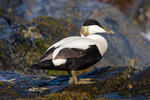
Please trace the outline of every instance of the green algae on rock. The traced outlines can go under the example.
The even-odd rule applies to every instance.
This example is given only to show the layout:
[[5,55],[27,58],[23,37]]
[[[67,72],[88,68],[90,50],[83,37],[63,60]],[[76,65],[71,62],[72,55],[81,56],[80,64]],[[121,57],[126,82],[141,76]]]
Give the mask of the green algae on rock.
[[[0,97],[2,97],[4,99],[8,96],[14,95],[15,96],[18,94],[16,92],[12,90],[12,86],[13,85],[9,84],[4,83],[6,82],[0,81]],[[4,95],[5,95],[5,96],[4,97]]]
[[54,43],[59,40],[63,38],[71,35],[79,35],[79,33],[77,34],[78,30],[77,32],[77,27],[68,20],[70,19],[60,18],[55,18],[51,17],[41,16],[42,17],[38,17],[34,19],[30,22],[35,23],[36,23],[36,27],[39,32],[43,35],[49,36],[50,38],[52,37],[55,39],[52,39],[52,43]]
[[[73,85],[66,88],[61,92],[59,93],[54,93],[50,95],[49,94],[49,98],[64,98],[59,100],[67,100],[71,99],[75,97],[78,100],[78,99],[81,100],[87,99],[88,100],[94,100],[98,99],[99,94],[100,95],[113,93],[117,93],[124,98],[131,98],[140,95],[145,96],[145,98],[149,97],[150,95],[150,86],[149,88],[150,83],[150,79],[148,78],[149,74],[150,73],[148,73],[144,75],[139,75],[139,77],[141,77],[145,78],[146,75],[146,81],[143,82],[143,81],[137,78],[139,80],[135,81],[134,82],[133,76],[137,74],[139,71],[138,69],[134,69],[131,67],[118,67],[120,68],[114,67],[106,68],[108,69],[103,72],[104,73],[106,74],[102,74],[102,72],[100,72],[99,77],[97,74],[96,78],[104,76],[103,75],[107,76],[105,78],[98,80],[93,84],[81,85]],[[84,95],[82,97],[82,99],[80,99],[80,95]],[[142,72],[143,74],[145,71],[145,70]],[[104,98],[102,99],[108,99],[106,98],[108,97]],[[150,71],[146,70],[147,71],[149,72]],[[75,94],[74,95],[74,96],[71,95]]]
[[[42,16],[36,18],[32,16],[34,15],[30,16],[30,17],[35,18],[34,19],[27,23],[23,21],[19,21],[20,19],[16,17],[11,17],[10,15],[6,14],[7,15],[2,14],[2,21],[7,22],[6,25],[8,30],[4,29],[7,33],[13,33],[9,36],[8,34],[9,39],[8,39],[6,34],[4,34],[4,36],[6,35],[5,40],[9,41],[12,43],[10,48],[8,52],[10,53],[12,58],[8,58],[12,60],[14,60],[13,64],[9,64],[12,68],[12,66],[16,67],[11,69],[19,69],[19,70],[24,72],[25,66],[29,66],[30,65],[38,59],[39,56],[37,56],[37,59],[36,58],[32,56],[32,53],[36,55],[40,55],[49,46],[59,40],[67,36],[74,35],[78,35],[75,33],[79,33],[80,32],[76,30],[81,26],[82,21],[88,18],[92,18],[96,19],[102,23],[102,24],[107,26],[117,33],[112,37],[107,37],[107,40],[110,41],[109,44],[110,45],[108,51],[105,56],[101,61],[100,66],[105,66],[114,65],[121,66],[125,65],[130,66],[130,62],[132,62],[134,58],[134,65],[138,67],[138,66],[143,67],[146,65],[149,65],[149,52],[150,48],[149,43],[146,39],[139,34],[141,32],[136,28],[135,28],[125,15],[117,9],[107,4],[106,4],[99,2],[91,2],[91,0],[84,0],[81,2],[78,0],[70,2],[69,0],[64,0],[65,3],[63,3],[58,0],[59,1],[54,1],[50,0],[48,3],[47,1],[41,2],[42,1],[36,2],[31,2],[36,5],[35,6],[40,3],[42,4],[43,12],[39,11],[36,12],[35,7],[29,9],[34,12],[32,13],[34,14],[41,15],[45,13],[44,15],[50,14],[51,17]],[[25,45],[25,47],[29,46],[29,49],[25,49],[25,52],[21,51],[22,49],[19,51],[15,50],[16,45],[16,41],[23,41],[23,42],[19,43]],[[41,38],[40,45],[36,44],[35,46],[34,40],[39,39],[37,38]],[[49,39],[49,43],[45,42],[45,37]],[[29,1],[26,1],[25,6],[26,4],[28,8]],[[24,16],[22,19],[25,19],[25,17],[23,13],[20,17]],[[48,46],[43,46],[43,42],[41,41],[44,41],[44,43]],[[48,5],[52,3],[56,6]],[[25,12],[26,17],[29,17],[26,13]],[[30,50],[30,48],[34,48],[34,50]],[[46,5],[47,7],[43,7],[43,5]],[[39,48],[42,44],[43,47]],[[21,40],[19,38],[25,38]],[[29,50],[28,54],[26,52]],[[14,65],[18,65],[18,67],[17,67]],[[14,52],[9,52],[9,51],[13,51]],[[21,4],[24,3],[23,1]],[[23,43],[25,41],[27,42]],[[72,17],[69,16],[74,16]],[[17,23],[20,22],[19,24]]]
[[[15,99],[28,100],[29,98],[35,100],[33,99],[40,100],[70,100],[74,99],[79,100],[108,100],[107,96],[103,97],[103,95],[116,94],[118,95],[120,99],[129,99],[140,96],[145,99],[149,98],[150,96],[150,80],[149,75],[150,71],[150,67],[147,67],[147,68],[143,70],[137,69],[130,67],[121,66],[123,67],[117,66],[118,67],[113,67],[107,66],[109,67],[104,67],[97,70],[93,70],[89,72],[83,74],[78,77],[80,79],[88,78],[92,78],[95,82],[90,84],[86,84],[70,85],[66,82],[69,80],[65,78],[70,76],[65,75],[56,77],[51,79],[51,78],[44,77],[38,76],[28,76],[20,75],[16,73],[12,72],[0,72],[0,75],[7,77],[8,80],[0,83],[1,86],[0,89],[4,89],[4,90],[0,92],[0,98],[4,98],[6,99],[10,97],[11,97]],[[119,100],[112,97],[111,99],[112,99]],[[10,94],[6,94],[6,93],[6,92]],[[61,87],[63,88],[58,88]]]
[[[53,92],[49,94],[42,96],[33,97],[33,99],[40,100],[49,100],[47,99],[54,100],[107,100],[111,98],[103,97],[103,95],[107,95],[115,93],[119,96],[119,99],[114,98],[112,97],[111,99],[119,100],[122,99],[130,99],[139,96],[143,96],[140,98],[145,98],[143,99],[149,98],[150,94],[150,90],[149,86],[150,84],[149,74],[150,70],[148,69],[143,70],[135,69],[131,67],[109,67],[111,66],[107,67],[101,68],[96,71],[94,70],[85,74],[80,75],[79,77],[80,79],[84,77],[84,78],[89,77],[96,80],[96,82],[91,84],[84,84],[72,85],[68,85],[68,86],[63,88],[61,91],[57,92]],[[52,88],[49,90],[52,91]],[[39,90],[41,88],[40,86]],[[25,100],[28,98],[24,99]]]
[[[12,32],[9,41],[5,39],[0,42],[2,45],[0,48],[1,52],[0,53],[1,58],[4,58],[0,63],[3,67],[3,68],[0,69],[4,69],[4,66],[7,66],[10,67],[6,69],[14,69],[21,72],[26,73],[26,67],[24,66],[29,66],[37,61],[40,57],[51,44],[67,36],[75,34],[77,31],[77,29],[75,25],[71,23],[72,22],[67,19],[61,18],[55,18],[43,16],[44,17],[40,17],[36,18],[29,22],[20,24],[13,24],[12,27],[14,27],[14,32]],[[14,19],[10,19],[10,21],[12,20],[16,20]],[[12,67],[15,66],[15,68]],[[10,56],[7,55],[9,54]],[[5,63],[8,62],[10,63]]]

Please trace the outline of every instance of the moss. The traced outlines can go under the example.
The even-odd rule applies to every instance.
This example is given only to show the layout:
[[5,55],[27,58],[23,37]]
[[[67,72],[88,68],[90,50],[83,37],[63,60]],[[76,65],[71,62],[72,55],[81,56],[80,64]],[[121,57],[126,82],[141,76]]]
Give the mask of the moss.
[[35,29],[31,29],[31,33],[32,31],[34,33],[38,31]]
[[[106,74],[102,74],[101,76],[105,75],[107,74],[107,75],[111,73],[112,72],[117,72],[113,75],[110,75],[110,76],[102,80],[99,80],[92,84],[87,84],[81,85],[83,84],[76,85],[72,85],[65,89],[60,93],[58,93],[52,96],[59,96],[59,97],[65,94],[62,93],[72,94],[72,93],[76,94],[77,93],[82,93],[80,94],[84,93],[89,95],[86,97],[91,98],[89,97],[96,98],[101,94],[107,94],[116,92],[120,92],[120,95],[121,93],[125,95],[121,95],[123,96],[129,96],[127,97],[134,96],[130,93],[129,89],[130,90],[132,83],[132,81],[130,80],[128,75],[131,74],[132,74],[136,72],[136,70],[129,67],[121,68],[113,67],[109,67],[111,68],[107,68],[107,70],[103,72]],[[96,77],[100,77],[100,76],[96,76]],[[102,72],[98,73],[101,74]]]
[[[107,100],[107,98],[100,97],[100,98],[97,96],[105,94],[118,93],[120,96],[129,98],[134,97],[137,95],[143,95],[148,97],[150,94],[149,87],[150,83],[149,80],[142,81],[140,80],[136,81],[132,79],[131,79],[129,75],[135,75],[133,74],[137,73],[137,69],[133,69],[132,67],[107,67],[97,72],[97,76],[94,77],[98,77],[96,79],[101,77],[105,77],[104,79],[98,80],[94,83],[90,84],[83,84],[75,85],[71,85],[65,88],[60,92],[59,93],[55,93],[49,94],[43,97],[44,96],[39,96],[34,98],[34,99],[41,100],[49,100],[47,99],[56,100],[94,100]],[[139,77],[141,77],[142,73]],[[107,74],[107,78],[106,76]]]
[[[53,70],[49,70],[47,75],[68,75],[68,72],[66,71]],[[86,70],[76,71],[76,75],[79,76],[81,74],[92,71],[93,69],[93,67],[88,67],[90,68],[84,69]]]
[[36,60],[40,59],[41,53],[33,48],[29,50],[26,54],[26,62],[31,65],[32,63],[33,65],[33,61],[38,61]]
[[141,80],[131,83],[133,84],[133,88],[131,89],[130,90],[130,91],[132,95],[132,96],[136,96],[137,94],[146,96],[150,96],[150,86],[149,88],[150,84],[150,81],[149,80],[145,81],[142,81]]
[[77,92],[79,93],[75,92],[69,91],[64,91],[62,94],[58,93],[54,93],[43,97],[41,96],[40,98],[40,96],[33,99],[40,100],[42,99],[43,100],[50,100],[48,99],[53,100],[90,100],[93,98],[86,92]]
[[96,100],[108,100],[105,98],[97,98],[100,94],[104,94],[116,92],[123,91],[123,90],[128,88],[130,83],[131,82],[126,80],[129,80],[128,74],[130,73],[134,73],[136,71],[131,68],[125,67],[127,68],[122,68],[118,69],[117,67],[109,67],[105,70],[102,71],[104,72],[98,71],[99,75],[94,77],[99,77],[104,75],[109,74],[112,72],[116,71],[116,74],[112,76],[110,76],[102,80],[96,81],[96,82],[92,84],[88,84],[70,85],[69,87],[65,88],[59,93],[53,93],[44,97],[44,98],[40,96],[35,99],[40,99],[42,98],[46,100],[48,99],[55,100],[59,99],[60,100],[73,100],[71,99],[78,100]]
[[46,42],[45,44],[44,40],[40,39],[42,38],[38,38],[34,40],[34,43],[37,48],[42,54],[46,51],[47,47],[45,47]]
[[[31,49],[30,47],[26,53],[26,59],[27,63],[31,65],[32,63],[33,65],[33,62],[38,60],[39,58],[40,60],[40,55],[41,57],[42,53],[43,55],[46,50],[50,45],[49,41],[50,43],[50,39],[48,38],[47,38],[44,40],[40,38],[36,38],[38,39],[34,39],[33,43],[34,41],[34,45]],[[27,44],[28,46],[28,43],[24,43],[26,44],[22,44],[26,46]]]
[[38,17],[35,19],[33,19],[31,23],[35,23],[37,24],[36,28],[37,26],[37,29],[41,34],[49,36],[49,35],[53,35],[51,36],[54,37],[56,40],[53,41],[55,42],[59,40],[72,34],[75,34],[77,31],[77,29],[75,25],[71,23],[72,22],[68,20],[63,18],[55,18],[43,16],[42,17]]
[[[42,16],[34,19],[30,22],[28,24],[33,26],[29,26],[30,32],[30,34],[34,33],[35,34],[41,34],[42,37],[38,38],[34,38],[33,42],[34,46],[33,48],[29,48],[26,53],[26,59],[28,64],[32,64],[38,60],[43,53],[44,55],[44,53],[49,46],[54,43],[65,37],[69,36],[76,33],[77,31],[77,29],[75,25],[71,23],[72,22],[68,20],[63,18],[55,18],[43,16]],[[50,70],[47,75],[51,75],[53,74],[58,75],[67,74],[66,72],[60,71],[52,71]],[[27,43],[22,44],[26,47],[27,45],[28,47],[28,43]],[[26,33],[25,31],[24,34]]]
[[118,94],[121,96],[128,97],[132,97],[131,92],[132,91],[126,90],[122,91],[121,90]]
[[12,85],[8,85],[4,82],[2,81],[0,81],[0,95],[4,96],[2,97],[9,96],[13,95],[14,96],[18,94],[14,91],[12,89],[11,91]]
[[27,49],[28,48],[30,47],[30,43],[25,41],[25,42],[22,43],[23,47]]
[[6,45],[4,41],[0,39],[0,70],[5,70],[9,68],[7,67],[11,64],[10,59],[10,54],[7,47],[8,45],[9,44]]
[[[30,22],[17,24],[21,21],[19,20],[21,19],[15,18],[15,16],[10,17],[6,16],[6,18],[10,19],[10,20],[11,25],[14,25],[13,28],[15,30],[12,35],[12,41],[10,40],[13,44],[13,45],[6,43],[0,41],[1,46],[0,49],[0,64],[2,67],[9,66],[15,66],[15,69],[16,70],[25,72],[24,70],[25,68],[24,67],[32,64],[35,63],[46,50],[50,45],[56,42],[65,37],[75,34],[77,31],[77,29],[75,25],[71,23],[72,22],[67,19],[63,18],[55,18],[43,16],[35,18]],[[59,73],[57,74],[62,73],[66,74],[66,72],[57,72]],[[1,7],[0,10],[2,10]],[[13,69],[14,69],[14,68],[10,67]],[[2,52],[5,51],[7,52]],[[5,68],[0,68],[3,69]],[[13,62],[12,60],[13,58]]]
[[[140,70],[132,68],[133,67],[104,67],[106,68],[101,68],[101,70],[97,70],[97,72],[95,71],[96,74],[93,79],[97,79],[98,80],[94,83],[90,84],[86,84],[70,85],[59,92],[55,93],[49,93],[49,92],[44,95],[41,95],[39,91],[38,93],[40,94],[33,95],[29,95],[25,98],[22,100],[28,100],[30,96],[35,98],[32,99],[35,100],[77,100],[107,100],[107,98],[99,97],[100,95],[107,94],[118,93],[121,97],[126,98],[131,98],[140,95],[147,97],[149,97],[150,95],[150,90],[149,74],[149,70],[145,70],[140,72]],[[4,94],[8,91],[10,95],[18,95],[17,93],[13,92],[10,91],[12,86],[8,87],[5,89],[4,88],[4,86],[9,86],[2,82],[0,84],[2,85],[0,88],[1,89],[4,89],[2,92],[2,94]],[[145,78],[146,76],[148,78]],[[31,97],[30,99],[32,100]],[[143,76],[144,78],[142,78]],[[135,79],[137,78],[137,80]],[[136,75],[136,78],[135,77]]]
[[67,75],[68,74],[67,71],[63,71],[53,70],[49,70],[47,75],[50,75],[48,76],[53,75]]

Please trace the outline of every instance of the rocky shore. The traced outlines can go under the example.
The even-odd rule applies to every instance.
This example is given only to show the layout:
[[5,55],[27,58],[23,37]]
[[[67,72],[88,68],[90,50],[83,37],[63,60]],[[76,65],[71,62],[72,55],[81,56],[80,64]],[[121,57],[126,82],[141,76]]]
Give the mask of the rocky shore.
[[[48,100],[46,99],[55,100],[99,100],[120,99],[143,100],[150,99],[150,66],[150,42],[147,37],[150,29],[150,9],[150,4],[149,0],[127,0],[128,4],[123,0],[75,0],[73,1],[67,0],[16,0],[1,0],[0,3],[0,99],[5,100],[13,99],[22,100],[34,99],[39,100]],[[92,70],[92,68],[86,70],[78,73],[78,78],[82,80],[88,78],[94,80],[94,83],[89,84],[69,85],[68,82],[69,78],[66,72],[46,70],[39,70],[32,72],[26,71],[32,64],[36,62],[48,47],[57,41],[65,37],[70,36],[79,35],[80,28],[83,22],[89,18],[93,18],[99,21],[103,25],[109,28],[115,32],[115,35],[111,36],[106,36],[104,35],[109,43],[109,47],[107,52],[99,64],[99,68],[96,70]]]
[[30,99],[41,100],[72,100],[98,100],[119,99],[124,99],[139,100],[150,99],[150,77],[149,79],[150,71],[150,67],[148,67],[143,70],[136,69],[131,67],[123,67],[107,66],[109,67],[98,68],[100,69],[89,71],[91,72],[84,73],[78,76],[79,80],[88,79],[93,79],[94,83],[89,84],[69,85],[68,83],[69,79],[69,75],[53,76],[47,76],[27,75],[23,75],[10,71],[0,71],[0,98],[4,100],[10,100],[14,99],[19,100],[26,100]]

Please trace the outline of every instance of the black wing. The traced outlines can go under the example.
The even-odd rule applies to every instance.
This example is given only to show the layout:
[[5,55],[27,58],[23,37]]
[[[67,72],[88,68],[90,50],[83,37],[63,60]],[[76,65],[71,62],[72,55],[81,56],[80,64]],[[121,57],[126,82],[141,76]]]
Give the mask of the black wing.
[[64,67],[63,64],[60,66],[58,67],[62,69],[66,69],[81,70],[87,68],[97,63],[102,57],[96,45],[90,45],[88,49],[82,50],[84,49],[70,48],[66,48],[61,50],[56,57],[56,59],[65,59],[67,60],[65,64],[64,63]]
[[54,51],[54,50],[57,48],[53,47],[52,48],[45,52],[41,57],[39,61],[43,60],[44,58],[48,56],[49,59],[52,59],[52,55]]
[[57,54],[56,59],[67,59],[74,58],[78,58],[88,55],[92,55],[90,54],[96,51],[98,51],[98,49],[96,45],[90,45],[89,48],[84,50],[85,49],[71,48],[65,48],[63,49]]
[[32,69],[46,69],[63,70],[73,69],[76,70],[84,69],[91,66],[97,62],[101,59],[101,55],[96,45],[90,45],[89,48],[84,50],[85,49],[71,48],[65,48],[60,51],[57,55],[55,59],[65,59],[67,60],[65,64],[60,65],[59,67],[54,65],[52,61],[52,55],[54,51],[57,48],[52,48],[45,53],[41,58],[41,61],[40,62],[36,64],[31,66]]

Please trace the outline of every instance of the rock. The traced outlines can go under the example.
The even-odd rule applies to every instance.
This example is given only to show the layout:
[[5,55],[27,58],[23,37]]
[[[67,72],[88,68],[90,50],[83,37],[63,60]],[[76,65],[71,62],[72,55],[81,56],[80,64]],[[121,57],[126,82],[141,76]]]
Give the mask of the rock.
[[[77,29],[75,25],[73,24],[68,20],[62,18],[58,18],[46,17],[42,16],[44,17],[39,17],[31,21],[26,23],[18,24],[18,23],[15,19],[10,20],[11,23],[12,21],[13,20],[14,20],[13,24],[11,25],[8,24],[7,20],[1,19],[3,20],[0,20],[2,26],[0,32],[4,34],[3,30],[6,31],[6,34],[2,35],[0,41],[1,46],[0,49],[0,64],[1,64],[0,68],[4,70],[15,70],[24,73],[29,73],[25,71],[31,64],[35,63],[50,45],[63,38],[71,35],[74,34]],[[43,70],[39,71],[35,71],[34,73],[40,73],[47,74],[47,71],[41,71]],[[7,27],[12,30],[11,32],[7,31]],[[66,25],[66,27],[62,27],[65,25]],[[72,30],[74,32],[69,32]],[[63,31],[63,35],[62,33]]]
[[6,12],[3,14],[9,14],[7,15],[12,14],[16,16],[20,16],[21,18],[21,20],[24,16],[24,15],[26,8],[24,4],[23,0],[16,0],[15,2],[8,0],[4,0],[6,1],[0,1],[0,7],[4,9],[3,10]]
[[[105,24],[103,25],[110,27],[114,32],[115,30],[116,35],[112,36],[107,36],[106,38],[108,39],[110,48],[109,49],[104,58],[101,64],[107,65],[128,65],[137,66],[137,67],[141,65],[142,66],[149,65],[149,60],[148,62],[149,56],[144,55],[146,54],[149,55],[149,53],[145,51],[145,49],[149,50],[150,48],[146,48],[149,44],[149,42],[144,38],[140,35],[140,31],[133,26],[132,25],[129,21],[126,16],[122,15],[123,14],[116,10],[118,9],[109,8],[108,5],[106,6],[96,4],[93,3],[93,5],[87,7],[91,10],[93,6],[96,7],[96,5],[98,6],[97,9],[95,8],[95,12],[92,13],[90,18],[95,18],[101,22]],[[133,59],[136,62],[133,64],[131,63]],[[110,13],[109,14],[109,15],[106,14]],[[102,8],[104,9],[99,9]]]
[[121,0],[114,0],[116,1],[112,0],[96,0],[94,1],[99,1],[110,4],[118,8],[123,12],[130,17],[133,17],[135,13],[136,13],[138,9],[141,5],[141,4],[145,2],[147,0],[125,0],[127,1]]
[[141,6],[135,16],[133,20],[134,24],[141,29],[142,32],[141,32],[143,36],[149,40],[150,42],[150,22],[149,24],[150,20],[150,2],[148,3],[146,3]]
[[[39,11],[34,11],[34,8],[38,7],[35,5],[32,9],[32,14],[35,15],[39,12],[40,15],[43,15],[43,13],[40,13],[40,10],[45,11],[44,15],[48,15],[48,11],[50,10],[49,16],[58,17],[62,17],[70,19],[73,23],[77,25],[78,29],[86,18],[93,18],[98,20],[99,21],[104,25],[115,31],[116,35],[112,36],[106,36],[107,40],[108,38],[110,48],[109,49],[104,58],[101,62],[101,66],[114,65],[130,65],[138,67],[143,67],[150,64],[149,61],[150,57],[148,52],[150,49],[149,43],[144,37],[140,35],[140,31],[135,27],[133,26],[126,16],[117,9],[109,5],[98,2],[85,1],[79,2],[81,1],[73,1],[71,2],[67,0],[62,1],[64,2],[57,1],[53,1],[53,5],[50,5],[51,1],[44,3],[47,8],[47,10],[41,6]],[[38,4],[39,2],[34,3]]]
[[116,99],[114,98],[121,99],[135,99],[137,98],[148,99],[150,95],[150,89],[149,84],[150,86],[149,77],[150,69],[148,66],[145,70],[136,69],[129,67],[121,66],[114,67],[107,66],[109,67],[100,68],[96,71],[97,70],[93,70],[87,73],[84,73],[77,78],[82,79],[90,78],[94,80],[95,80],[95,82],[90,84],[86,84],[70,85],[68,84],[69,78],[69,77],[65,75],[54,77],[50,77],[30,75],[23,75],[10,71],[0,71],[0,75],[6,80],[0,80],[0,99],[20,99],[27,100],[31,98],[38,100],[44,99],[57,100],[55,99],[64,100],[69,100],[73,98],[80,100],[86,99],[87,100],[99,100],[103,98],[108,99]]
[[6,1],[0,1],[0,5],[4,8],[6,9],[10,8],[14,8],[21,5],[23,1],[24,0],[16,0],[16,2],[13,2],[9,0],[4,0]]
[[[4,12],[4,16],[3,13],[0,20],[1,28],[1,33],[4,33],[1,37],[2,41],[1,55],[2,60],[0,63],[4,66],[10,66],[9,69],[13,69],[18,70],[22,72],[26,72],[26,68],[37,61],[41,55],[50,45],[63,38],[72,35],[79,35],[79,32],[81,25],[86,18],[92,18],[96,19],[101,22],[101,24],[106,26],[111,29],[116,33],[114,36],[105,36],[109,43],[109,47],[108,51],[103,58],[99,66],[118,65],[130,65],[136,67],[140,67],[142,68],[150,64],[149,59],[150,59],[150,55],[148,51],[150,50],[149,42],[144,38],[140,35],[140,31],[135,27],[131,23],[125,15],[116,8],[104,3],[98,2],[91,2],[90,0],[81,2],[77,0],[70,2],[69,0],[59,1],[31,1],[33,6],[31,9],[29,1],[24,1],[19,5],[25,5],[30,8],[28,9],[33,15],[29,15],[25,13],[20,16],[23,20],[20,19],[18,14],[17,16],[12,13],[8,11]],[[45,15],[46,16],[34,18],[41,15]],[[28,20],[30,22],[25,22],[24,20]],[[14,8],[17,9],[18,5]],[[23,13],[21,9],[20,12]],[[50,16],[52,17],[45,17]]]
[[[145,65],[149,65],[150,54],[146,51],[149,51],[150,49],[149,42],[144,38],[140,35],[140,31],[132,25],[128,18],[117,9],[109,5],[98,2],[85,1],[79,2],[81,1],[75,1],[71,2],[67,0],[62,1],[64,2],[57,1],[53,2],[53,5],[48,5],[52,2],[46,2],[45,6],[46,6],[48,10],[45,10],[47,9],[41,7],[41,10],[45,12],[45,13],[52,9],[53,7],[53,9],[49,15],[55,17],[60,17],[58,16],[70,18],[71,17],[72,22],[76,24],[78,28],[79,28],[85,19],[89,18],[93,18],[98,20],[104,25],[110,28],[117,33],[113,36],[107,36],[109,43],[110,47],[103,60],[101,64],[101,66],[114,65],[131,65],[131,63],[134,59],[135,61],[134,65],[132,66],[137,66],[144,67]],[[34,6],[32,10],[33,16],[35,13],[35,16],[37,12],[34,11]],[[73,20],[77,20],[76,22]],[[36,6],[35,9],[37,6],[36,4]]]
[[[143,99],[150,99],[150,94],[149,69],[148,65],[150,65],[149,58],[150,60],[150,55],[148,51],[150,51],[150,42],[140,35],[139,29],[133,26],[127,16],[122,13],[121,11],[114,7],[104,3],[87,0],[78,0],[74,1],[66,0],[51,0],[47,1],[41,0],[23,0],[14,2],[6,0],[5,2],[0,2],[0,46],[0,70],[15,70],[24,73],[30,73],[25,70],[32,64],[36,62],[43,53],[50,45],[63,38],[72,35],[79,35],[79,30],[84,20],[88,18],[92,18],[96,19],[104,25],[113,30],[116,34],[112,36],[103,35],[107,38],[109,43],[109,47],[108,51],[103,58],[99,66],[115,65],[112,67],[108,67],[98,68],[98,71],[93,70],[89,72],[81,74],[81,75],[77,77],[81,80],[91,78],[89,79],[95,80],[94,83],[89,84],[69,85],[68,82],[69,78],[68,75],[56,76],[39,76],[39,73],[47,74],[46,71],[38,70],[29,74],[38,74],[37,76],[33,75],[23,75],[16,72],[10,71],[0,71],[0,99],[6,100],[11,99],[23,99],[27,100],[32,98],[37,100],[44,99],[56,100],[57,99],[62,100],[74,98],[78,100],[83,99],[91,100],[92,99],[96,100],[105,99],[115,99],[116,95],[120,99],[134,99],[138,98]],[[136,68],[128,67],[121,67],[118,65],[125,66],[130,65]],[[140,69],[146,67],[148,67],[143,70]],[[7,1],[10,4],[6,4]]]

